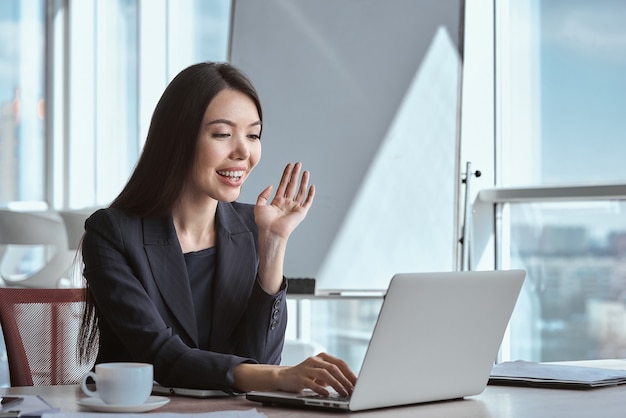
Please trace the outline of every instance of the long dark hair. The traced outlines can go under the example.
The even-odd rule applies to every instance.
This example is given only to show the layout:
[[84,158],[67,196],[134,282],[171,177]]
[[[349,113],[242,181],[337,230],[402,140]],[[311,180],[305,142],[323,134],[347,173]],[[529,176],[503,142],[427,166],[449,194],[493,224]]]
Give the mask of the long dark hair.
[[[128,214],[144,217],[156,217],[168,214],[178,199],[191,172],[202,122],[206,109],[218,93],[225,89],[232,89],[245,94],[253,100],[262,122],[262,109],[257,92],[250,80],[238,69],[227,63],[204,62],[193,65],[180,72],[169,84],[164,91],[154,111],[144,147],[137,164],[128,182],[110,206],[121,209]],[[86,302],[82,317],[82,325],[79,332],[78,355],[81,362],[90,362],[93,356],[92,351],[98,340],[97,312],[87,283],[85,289]]]
[[242,92],[253,100],[257,108],[260,120],[262,120],[262,109],[257,93],[249,79],[239,70],[227,63],[200,63],[186,68],[175,77],[165,90],[155,109],[142,154],[130,179],[118,197],[112,202],[111,207],[119,208],[128,213],[144,217],[159,216],[169,213],[180,195],[192,169],[197,142],[204,114],[209,104],[220,91],[227,88]]

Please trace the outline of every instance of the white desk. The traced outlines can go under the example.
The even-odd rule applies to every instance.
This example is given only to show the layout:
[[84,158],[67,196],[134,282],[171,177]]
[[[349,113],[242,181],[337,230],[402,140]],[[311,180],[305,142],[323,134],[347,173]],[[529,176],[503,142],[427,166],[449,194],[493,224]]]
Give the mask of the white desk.
[[[338,417],[351,416],[397,418],[396,417],[418,418],[423,417],[435,418],[470,417],[503,418],[584,417],[621,418],[626,416],[626,386],[621,386],[590,390],[569,390],[526,388],[499,386],[488,386],[482,394],[462,400],[449,401],[344,414],[332,414]],[[154,412],[192,413],[225,410],[244,410],[255,408],[269,417],[317,417],[329,414],[310,410],[291,409],[265,406],[247,400],[243,397],[205,400],[177,397],[172,397],[170,403]],[[0,389],[0,395],[17,394],[39,394],[50,403],[65,412],[86,411],[77,405],[76,401],[83,396],[78,386],[51,386],[47,387],[21,387]]]

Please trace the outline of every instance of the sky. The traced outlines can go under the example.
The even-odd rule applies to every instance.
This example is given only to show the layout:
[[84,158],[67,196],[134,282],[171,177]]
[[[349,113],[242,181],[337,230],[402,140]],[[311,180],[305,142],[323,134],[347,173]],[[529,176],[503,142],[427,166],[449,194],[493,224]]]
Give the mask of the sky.
[[541,2],[541,103],[543,158],[542,168],[544,179],[547,183],[614,181],[626,181],[626,24],[626,0],[551,0]]

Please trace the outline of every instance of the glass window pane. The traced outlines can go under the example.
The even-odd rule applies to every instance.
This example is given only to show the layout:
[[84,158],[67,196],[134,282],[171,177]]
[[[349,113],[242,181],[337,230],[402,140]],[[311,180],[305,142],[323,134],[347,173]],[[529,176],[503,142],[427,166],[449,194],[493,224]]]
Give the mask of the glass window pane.
[[289,322],[287,331],[285,348],[283,354],[282,364],[291,365],[301,362],[308,356],[324,351],[341,358],[346,361],[353,371],[359,372],[383,301],[383,296],[361,297],[342,296],[329,299],[294,295],[290,295],[288,300],[289,306]]
[[230,19],[231,0],[223,0],[207,1],[201,0],[168,0],[168,75],[171,80],[179,71],[192,64],[204,61],[226,61],[227,57]]
[[[137,24],[138,6],[135,0],[113,0],[105,2],[78,2],[71,5],[70,36],[70,72],[72,76],[69,80],[69,144],[68,207],[78,208],[109,203],[122,187],[139,154],[138,137],[138,47]],[[78,51],[92,51],[89,55]]]
[[[162,10],[142,8],[137,0],[85,1],[70,4],[70,14],[75,17],[70,21],[70,70],[71,74],[69,90],[69,145],[68,206],[74,208],[109,204],[122,189],[139,156],[148,122],[139,118],[149,119],[157,99],[170,79],[183,68],[199,61],[226,59],[230,13],[230,0],[207,2],[195,0],[168,1],[154,4]],[[147,68],[152,73],[169,75],[155,82],[143,83],[139,76],[146,73]],[[141,54],[141,51],[156,49],[164,54]],[[139,22],[150,29],[139,32]],[[87,55],[76,51],[92,51]]]
[[[139,155],[138,137],[138,26],[138,6],[136,0],[97,1],[96,60],[95,112],[96,122],[96,200],[99,204],[108,203],[119,193]],[[116,166],[124,169],[113,170]]]
[[550,361],[626,357],[626,201],[591,201],[587,202],[548,203],[517,203],[504,205],[502,235],[510,250],[504,256],[503,265],[527,270],[527,278],[510,324],[511,346],[510,358],[537,361]]
[[44,199],[44,178],[43,174],[45,153],[44,144],[44,49],[43,0],[7,0],[0,2],[0,88],[0,206],[10,201],[39,201]]
[[500,83],[502,95],[500,112],[502,128],[503,171],[502,180],[504,186],[613,182],[626,180],[626,166],[622,157],[626,154],[626,28],[626,2],[615,0],[520,0],[503,4],[499,2],[495,5],[503,10],[499,35]]

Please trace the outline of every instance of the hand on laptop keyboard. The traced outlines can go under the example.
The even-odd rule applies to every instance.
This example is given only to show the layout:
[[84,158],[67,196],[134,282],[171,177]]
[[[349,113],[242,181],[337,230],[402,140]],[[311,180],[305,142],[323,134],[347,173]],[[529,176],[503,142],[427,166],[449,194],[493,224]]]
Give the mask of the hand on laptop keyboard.
[[325,353],[322,353],[308,358],[296,366],[286,367],[282,368],[279,372],[279,376],[280,390],[292,392],[300,392],[305,389],[309,389],[321,395],[327,396],[330,394],[329,387],[342,396],[349,396],[353,391],[357,378],[345,361]]

